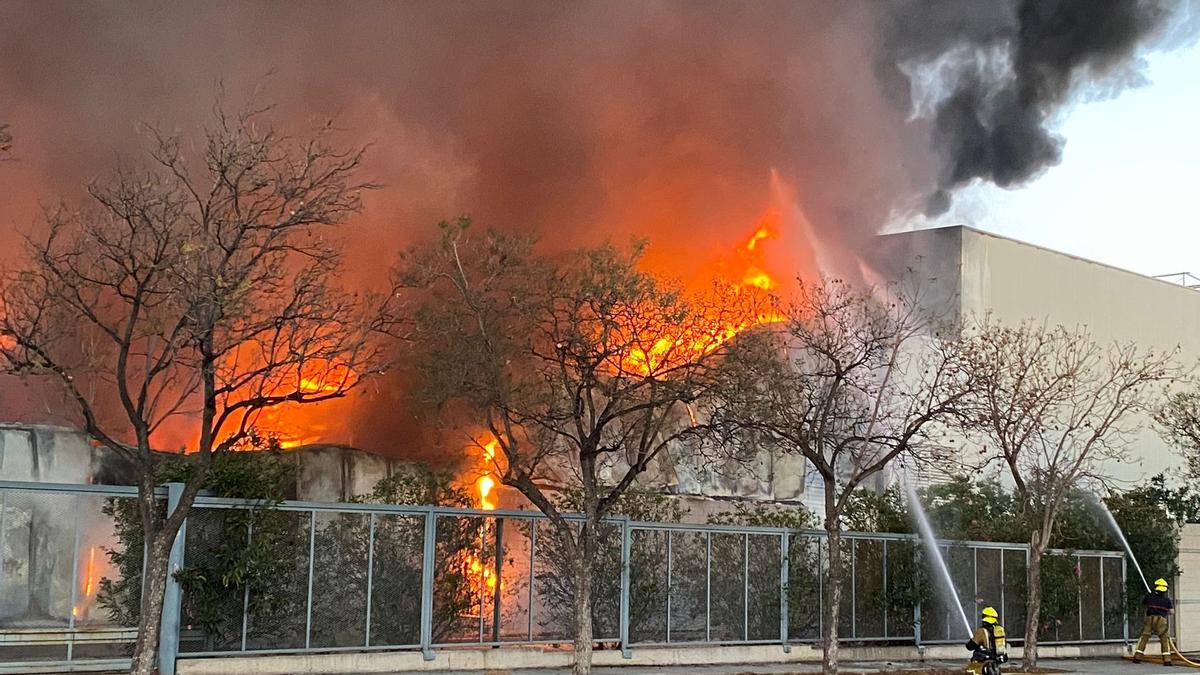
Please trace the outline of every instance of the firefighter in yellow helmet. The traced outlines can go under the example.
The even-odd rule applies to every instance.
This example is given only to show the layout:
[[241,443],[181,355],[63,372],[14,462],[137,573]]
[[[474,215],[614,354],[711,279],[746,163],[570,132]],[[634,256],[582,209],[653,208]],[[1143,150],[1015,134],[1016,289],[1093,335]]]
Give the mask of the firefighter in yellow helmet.
[[1142,603],[1146,613],[1140,637],[1134,653],[1134,662],[1140,662],[1151,635],[1157,636],[1160,642],[1164,667],[1172,665],[1171,656],[1171,644],[1168,632],[1168,618],[1173,612],[1173,603],[1167,594],[1168,586],[1165,579],[1160,578],[1154,581],[1154,591],[1145,596]]
[[985,607],[981,612],[980,626],[976,629],[965,647],[972,652],[972,657],[965,670],[976,675],[996,675],[1000,672],[999,665],[1007,662],[1005,630],[998,622],[998,614],[993,607]]

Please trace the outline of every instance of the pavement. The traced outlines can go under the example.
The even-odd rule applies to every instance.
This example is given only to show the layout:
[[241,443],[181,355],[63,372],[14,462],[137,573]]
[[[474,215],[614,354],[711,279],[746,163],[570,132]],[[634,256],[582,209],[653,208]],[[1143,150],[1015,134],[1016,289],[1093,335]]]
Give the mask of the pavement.
[[[795,675],[821,672],[820,663],[788,664],[741,665],[667,667],[593,667],[593,675]],[[1038,666],[1052,672],[1071,673],[1086,673],[1092,675],[1146,675],[1164,672],[1165,668],[1157,663],[1136,664],[1120,658],[1098,659],[1042,659]],[[906,673],[956,673],[962,671],[965,661],[955,662],[842,662],[840,670],[844,674]],[[491,671],[498,675],[560,675],[571,672],[565,669],[526,669],[507,671]],[[1019,672],[1019,663],[1010,663],[1004,670],[1009,673]],[[1177,666],[1165,672],[1189,672],[1191,668],[1181,668]],[[439,675],[467,675],[467,673],[449,673],[444,671]]]

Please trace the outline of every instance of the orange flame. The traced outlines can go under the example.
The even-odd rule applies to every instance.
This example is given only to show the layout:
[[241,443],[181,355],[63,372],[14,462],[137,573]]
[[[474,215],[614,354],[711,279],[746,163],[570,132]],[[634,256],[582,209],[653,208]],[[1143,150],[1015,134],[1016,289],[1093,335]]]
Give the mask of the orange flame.
[[[662,367],[665,362],[697,357],[710,353],[731,340],[742,332],[753,327],[783,321],[784,317],[772,310],[767,312],[738,318],[713,319],[714,325],[657,338],[649,347],[635,347],[622,359],[621,364],[625,370],[647,376]],[[726,275],[741,278],[734,285],[735,293],[748,292],[763,293],[775,289],[779,284],[767,270],[763,242],[775,238],[778,228],[779,213],[771,209],[763,216],[750,236],[735,252],[743,272],[739,275]]]
[[[495,510],[498,506],[494,492],[498,482],[491,470],[494,466],[496,450],[498,442],[495,438],[491,438],[485,442],[477,440],[476,445],[481,449],[484,462],[484,474],[477,479],[474,485],[477,492],[476,497],[477,507],[483,510]],[[485,588],[489,591],[495,590],[498,581],[492,568],[484,564],[480,556],[469,552],[469,569],[473,576],[479,580],[478,590],[481,594]],[[487,538],[488,530],[486,526],[480,530],[480,549],[482,550]]]
[[[320,441],[328,436],[329,426],[321,421],[329,418],[321,414],[322,403],[310,404],[285,403],[258,411],[253,424],[260,438],[274,440],[281,449],[290,449]],[[275,392],[282,396],[292,392],[308,395],[333,394],[343,389],[356,378],[356,374],[343,366],[332,366],[325,368],[308,368],[305,374],[287,384],[281,383]],[[237,449],[257,449],[248,445]]]
[[477,482],[477,486],[479,494],[479,507],[484,510],[492,510],[496,509],[496,504],[491,497],[491,493],[495,486],[495,480],[489,475],[483,475]]
[[476,481],[475,486],[478,492],[478,507],[484,510],[495,510],[497,506],[493,492],[497,485],[497,481],[491,470],[495,463],[495,459],[498,442],[496,438],[491,438],[485,442],[478,443],[483,455],[484,463],[484,474]]
[[775,281],[769,273],[764,270],[765,264],[763,248],[759,246],[759,242],[776,237],[777,226],[779,215],[777,211],[772,210],[767,212],[760,221],[754,232],[743,246],[742,256],[746,261],[746,269],[741,282],[742,287],[752,287],[764,290],[770,290],[777,285]]
[[79,601],[72,609],[72,615],[76,617],[80,616],[85,608],[89,605],[95,590],[95,559],[96,547],[92,546],[89,551],[89,557],[85,573],[82,597]]
[[472,555],[470,566],[470,572],[482,581],[481,590],[484,585],[489,591],[495,589],[497,581],[491,568],[484,565],[478,556]]

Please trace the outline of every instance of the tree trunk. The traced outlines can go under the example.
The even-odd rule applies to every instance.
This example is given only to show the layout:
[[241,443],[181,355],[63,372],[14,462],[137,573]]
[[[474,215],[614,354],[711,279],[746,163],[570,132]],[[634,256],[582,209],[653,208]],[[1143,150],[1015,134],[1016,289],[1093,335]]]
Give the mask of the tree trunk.
[[1042,596],[1040,570],[1044,549],[1041,542],[1040,532],[1035,530],[1031,536],[1029,565],[1027,573],[1027,607],[1025,637],[1023,652],[1023,669],[1027,671],[1036,668],[1038,659],[1037,652],[1037,647],[1040,619],[1040,607]]
[[183,490],[175,512],[164,517],[160,513],[155,496],[155,481],[152,469],[146,469],[139,485],[139,498],[146,552],[146,562],[142,574],[142,591],[138,631],[132,659],[131,675],[152,675],[156,670],[165,592],[169,576],[173,571],[169,569],[170,551],[200,488],[207,472],[202,466],[189,479]]
[[167,581],[169,556],[173,535],[168,539],[165,530],[161,529],[147,540],[146,564],[143,573],[143,590],[137,638],[134,651],[131,673],[135,675],[151,675],[157,670],[157,659],[160,625]]
[[573,675],[590,675],[592,659],[593,642],[592,603],[591,593],[592,567],[594,560],[594,526],[590,523],[585,523],[580,529],[574,564],[574,615],[575,627]]
[[834,499],[834,488],[826,485],[826,502],[825,529],[827,534],[828,568],[826,579],[826,593],[824,601],[824,627],[822,664],[824,674],[833,675],[838,674],[838,632],[842,587],[842,558],[840,525]]

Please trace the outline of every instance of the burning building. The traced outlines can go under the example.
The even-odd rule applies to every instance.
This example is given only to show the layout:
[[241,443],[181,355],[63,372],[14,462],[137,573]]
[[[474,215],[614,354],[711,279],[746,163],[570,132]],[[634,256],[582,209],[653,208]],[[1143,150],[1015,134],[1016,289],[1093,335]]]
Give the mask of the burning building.
[[[1148,277],[963,226],[956,226],[883,235],[881,274],[916,267],[915,274],[931,283],[925,302],[954,323],[987,315],[1007,324],[1027,320],[1089,327],[1098,340],[1129,340],[1164,349],[1181,346],[1180,361],[1188,364],[1200,357],[1200,291],[1168,280]],[[693,509],[695,518],[725,507],[729,500],[754,500],[818,506],[822,503],[821,481],[809,472],[802,457],[762,453],[748,465],[732,462],[726,467],[692,463],[667,449],[641,478],[644,487],[681,496]],[[8,426],[0,436],[0,479],[95,483],[128,483],[131,469],[112,453],[87,442],[79,432],[48,427]],[[286,451],[299,467],[295,498],[336,502],[369,492],[377,480],[389,476],[407,463],[402,453],[369,452],[343,445],[312,443]],[[516,492],[502,487],[494,463],[494,449],[485,437],[461,448],[458,468],[481,508],[528,507]],[[1181,462],[1146,420],[1133,446],[1136,461],[1111,467],[1117,480],[1131,483],[1153,474],[1178,470]],[[760,256],[772,226],[768,218],[751,231],[725,265],[747,287],[780,283]],[[948,449],[967,454],[973,449],[964,445]]]

